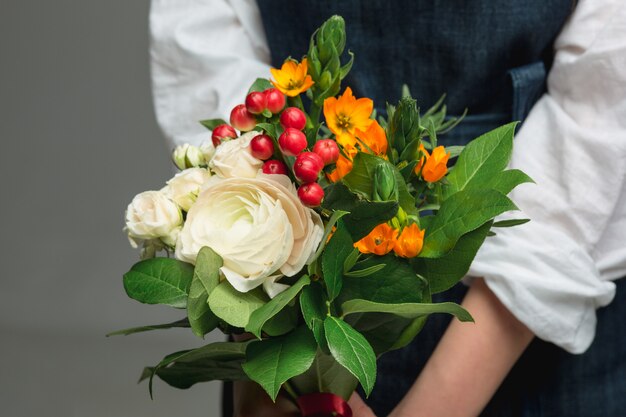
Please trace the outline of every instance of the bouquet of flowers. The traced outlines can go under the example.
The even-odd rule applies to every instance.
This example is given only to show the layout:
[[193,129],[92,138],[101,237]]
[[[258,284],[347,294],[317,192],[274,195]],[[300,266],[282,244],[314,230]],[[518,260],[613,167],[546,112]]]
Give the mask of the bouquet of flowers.
[[127,207],[126,230],[132,246],[141,248],[142,259],[124,275],[123,284],[128,296],[142,303],[167,305],[186,311],[185,317],[177,322],[122,330],[113,334],[128,334],[157,329],[187,327],[201,338],[216,328],[229,335],[248,334],[247,340],[212,343],[202,347],[169,354],[156,366],[145,368],[141,379],[159,378],[176,388],[187,388],[198,382],[213,380],[253,380],[274,400],[281,390],[299,404],[304,413],[338,412],[338,408],[318,409],[348,399],[359,383],[368,395],[375,385],[377,356],[404,347],[418,334],[430,313],[448,313],[463,321],[472,321],[470,314],[455,303],[431,303],[431,295],[448,289],[462,279],[483,241],[492,233],[490,229],[524,223],[524,219],[494,222],[494,217],[517,208],[506,196],[515,186],[532,180],[519,170],[505,170],[510,157],[515,124],[506,125],[477,138],[465,147],[438,147],[437,137],[454,127],[460,120],[447,117],[443,99],[422,114],[406,88],[397,106],[386,104],[386,115],[375,115],[372,99],[355,97],[349,87],[340,86],[352,66],[353,54],[343,61],[346,38],[343,18],[334,15],[312,35],[307,55],[299,61],[288,58],[280,69],[271,69],[272,79],[256,79],[243,103],[231,110],[230,123],[215,119],[201,121],[213,134],[204,146],[179,145],[172,159],[180,170],[161,190],[139,193]]

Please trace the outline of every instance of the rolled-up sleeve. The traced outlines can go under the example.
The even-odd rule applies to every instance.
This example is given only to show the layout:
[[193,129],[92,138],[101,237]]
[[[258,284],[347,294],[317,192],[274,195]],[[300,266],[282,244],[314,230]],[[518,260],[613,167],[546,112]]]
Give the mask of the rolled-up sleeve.
[[221,117],[226,119],[232,107],[243,102],[247,89],[256,78],[269,76],[269,52],[257,4],[252,0],[152,0],[150,15],[151,53],[151,70],[154,104],[158,123],[172,146],[185,142],[197,144],[207,139],[209,132],[197,122],[204,119]]
[[626,275],[626,4],[622,0],[582,0],[555,44],[556,52],[553,66],[548,78],[548,91],[536,104],[516,137],[511,167],[526,171],[537,183],[519,186],[510,196],[531,221],[519,227],[496,229],[497,235],[489,238],[479,252],[469,272],[469,276],[484,277],[488,286],[508,309],[540,338],[552,342],[573,353],[584,352],[593,341],[596,323],[595,310],[610,303],[615,293],[614,280]]

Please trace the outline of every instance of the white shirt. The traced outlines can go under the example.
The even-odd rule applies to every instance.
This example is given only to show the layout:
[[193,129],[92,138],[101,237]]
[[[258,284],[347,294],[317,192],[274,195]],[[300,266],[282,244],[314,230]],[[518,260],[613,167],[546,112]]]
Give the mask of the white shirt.
[[[615,293],[613,280],[626,276],[626,3],[622,0],[581,0],[555,43],[555,60],[549,75],[547,93],[537,102],[516,137],[511,167],[524,170],[538,183],[519,186],[510,196],[523,212],[508,217],[529,217],[531,222],[515,228],[495,230],[497,235],[486,240],[470,270],[470,276],[483,276],[489,287],[516,317],[541,338],[576,353],[585,351],[594,338],[596,321],[595,310],[610,303]],[[269,52],[257,6],[252,0],[153,0],[150,19],[152,40],[152,78],[157,119],[171,144],[186,142],[198,143],[209,138],[208,133],[197,121],[204,118],[225,117],[233,106],[243,102],[247,88],[256,77],[269,77]]]

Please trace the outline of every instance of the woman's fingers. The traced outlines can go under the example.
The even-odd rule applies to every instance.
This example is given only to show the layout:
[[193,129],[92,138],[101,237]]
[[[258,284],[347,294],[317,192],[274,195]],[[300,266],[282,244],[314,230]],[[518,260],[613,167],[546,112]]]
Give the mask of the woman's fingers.
[[371,409],[361,398],[358,393],[354,392],[351,397],[348,403],[351,408],[353,413],[353,417],[376,417],[376,416]]

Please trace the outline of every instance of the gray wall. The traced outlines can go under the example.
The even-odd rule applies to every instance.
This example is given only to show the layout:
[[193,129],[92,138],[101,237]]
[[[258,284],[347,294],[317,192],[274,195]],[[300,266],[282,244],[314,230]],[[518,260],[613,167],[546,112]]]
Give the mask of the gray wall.
[[0,0],[0,166],[2,193],[0,199],[1,241],[0,286],[0,414],[4,417],[46,417],[217,416],[219,383],[201,384],[187,391],[178,391],[157,381],[154,402],[149,399],[146,384],[136,385],[142,366],[154,364],[167,353],[200,345],[204,342],[183,330],[105,339],[104,334],[114,329],[178,319],[184,313],[163,308],[141,305],[125,297],[120,277],[137,258],[122,233],[123,211],[133,195],[143,190],[159,188],[170,175],[169,152],[154,119],[150,92],[148,42],[148,0]]

